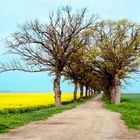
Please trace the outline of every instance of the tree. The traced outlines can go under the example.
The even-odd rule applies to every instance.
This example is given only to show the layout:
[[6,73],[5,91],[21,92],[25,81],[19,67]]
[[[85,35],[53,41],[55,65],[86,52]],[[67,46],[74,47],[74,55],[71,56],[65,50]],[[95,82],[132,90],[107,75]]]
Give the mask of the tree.
[[94,70],[99,72],[108,84],[107,83],[106,90],[108,85],[108,92],[110,96],[112,102],[116,103],[120,103],[120,92],[121,80],[125,78],[128,74],[132,72],[136,72],[140,63],[139,62],[139,55],[140,35],[140,26],[134,23],[131,23],[126,20],[120,20],[118,21],[106,21],[100,22],[100,25],[96,31],[97,32],[93,32],[94,44],[94,46],[96,46],[100,52],[98,56],[92,60],[93,68]]
[[77,50],[84,46],[86,42],[85,37],[83,40],[82,36],[82,32],[86,29],[90,28],[93,24],[96,18],[92,16],[88,18],[86,14],[86,9],[80,11],[75,13],[73,13],[70,7],[67,6],[61,10],[58,10],[56,13],[52,12],[49,16],[49,20],[48,24],[42,24],[37,20],[32,21],[20,27],[20,31],[19,32],[15,32],[7,42],[8,46],[10,49],[10,53],[14,54],[19,55],[21,59],[13,61],[9,64],[1,64],[1,72],[5,71],[14,70],[19,70],[29,72],[36,72],[49,71],[50,73],[55,75],[54,84],[55,102],[58,107],[61,103],[61,91],[60,86],[61,74],[68,61],[72,54],[77,52]]
[[80,49],[74,54],[72,56],[70,62],[64,69],[63,75],[65,76],[65,80],[71,80],[74,85],[74,91],[73,93],[74,97],[74,101],[75,101],[77,97],[76,98],[78,86],[79,84],[80,90],[80,98],[84,97],[83,96],[83,86],[87,87],[86,88],[85,96],[86,95],[87,97],[88,87],[89,89],[89,84],[91,81],[93,77],[92,76],[92,70],[85,58],[86,55],[84,54],[87,52],[85,52],[87,45],[86,46]]
[[83,58],[82,58],[84,54],[82,47],[81,49],[80,49],[75,53],[72,55],[70,60],[66,67],[64,69],[62,74],[64,75],[65,79],[66,80],[70,80],[74,85],[73,100],[76,101],[77,99],[77,94],[79,78],[82,67],[81,65],[82,63]]

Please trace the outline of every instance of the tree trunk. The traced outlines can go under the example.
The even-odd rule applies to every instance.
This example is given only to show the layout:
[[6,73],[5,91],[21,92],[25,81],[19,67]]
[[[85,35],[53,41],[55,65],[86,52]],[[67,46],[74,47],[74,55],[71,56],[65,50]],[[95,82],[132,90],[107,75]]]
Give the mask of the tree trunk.
[[57,106],[61,105],[61,93],[60,84],[61,76],[61,72],[58,72],[57,71],[56,76],[54,80],[54,87],[55,101],[55,105]]
[[80,98],[83,98],[83,85],[82,84],[78,85],[80,86]]
[[111,94],[110,89],[111,88],[107,87],[106,88],[104,91],[105,94],[110,102],[111,102]]
[[88,86],[86,86],[85,91],[85,95],[87,98],[88,90]]
[[88,91],[89,97],[91,94],[91,89],[89,87]]
[[77,99],[77,94],[78,84],[76,82],[75,85],[73,95],[73,100],[76,101]]
[[117,74],[116,74],[112,84],[111,91],[110,90],[111,98],[111,102],[115,103],[116,104],[120,103],[120,80]]
[[94,90],[92,86],[90,90],[91,95],[94,95]]
[[93,88],[94,92],[93,94],[96,95],[97,93],[96,87]]

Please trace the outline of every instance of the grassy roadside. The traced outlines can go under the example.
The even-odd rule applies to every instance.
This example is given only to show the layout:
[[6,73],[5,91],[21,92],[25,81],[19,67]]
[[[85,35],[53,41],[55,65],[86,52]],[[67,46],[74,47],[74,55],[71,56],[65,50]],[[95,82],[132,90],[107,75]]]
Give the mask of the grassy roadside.
[[44,120],[53,115],[61,112],[65,110],[68,110],[76,107],[76,106],[81,104],[94,97],[92,96],[81,99],[78,99],[77,102],[70,101],[68,102],[63,102],[61,106],[57,107],[56,107],[53,105],[47,106],[43,106],[31,107],[20,109],[7,109],[1,112],[0,113],[0,133],[6,132],[10,129],[15,128],[17,126],[21,126],[26,124],[30,122],[41,120]]
[[106,98],[104,96],[103,98],[104,102],[104,106],[105,108],[110,110],[113,111],[121,113],[121,119],[124,120],[124,121],[128,127],[129,128],[133,128],[139,130],[140,130],[140,94],[123,94],[122,96],[122,100],[120,104],[116,105],[114,104],[110,104]]

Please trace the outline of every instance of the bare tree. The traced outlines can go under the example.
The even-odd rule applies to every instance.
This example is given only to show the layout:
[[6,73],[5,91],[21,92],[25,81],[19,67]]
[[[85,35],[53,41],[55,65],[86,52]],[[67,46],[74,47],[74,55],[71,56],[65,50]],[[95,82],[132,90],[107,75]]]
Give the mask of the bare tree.
[[55,99],[56,106],[59,106],[61,103],[61,91],[60,86],[61,74],[69,59],[73,53],[77,52],[77,50],[84,46],[86,43],[86,39],[82,37],[82,32],[87,29],[91,27],[96,19],[95,16],[88,17],[86,14],[86,9],[73,13],[70,7],[67,6],[61,10],[59,10],[55,13],[56,12],[52,12],[49,16],[49,20],[48,24],[42,24],[37,20],[32,21],[22,26],[20,26],[20,31],[18,32],[13,33],[11,37],[7,42],[8,47],[10,48],[9,53],[16,54],[14,55],[19,55],[21,59],[15,60],[8,64],[1,64],[1,72],[5,71],[14,70],[19,70],[29,72],[36,72],[49,71],[50,73],[55,75],[54,83],[54,87]]

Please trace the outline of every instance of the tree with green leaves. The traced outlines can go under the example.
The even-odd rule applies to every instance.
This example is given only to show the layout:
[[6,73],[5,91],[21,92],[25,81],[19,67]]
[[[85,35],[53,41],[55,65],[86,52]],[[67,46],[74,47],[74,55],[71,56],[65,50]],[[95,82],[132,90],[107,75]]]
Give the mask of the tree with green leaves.
[[107,84],[108,88],[108,92],[110,96],[112,102],[116,103],[120,103],[120,92],[121,80],[122,80],[127,77],[130,73],[138,71],[138,67],[140,63],[139,59],[140,53],[139,55],[140,37],[140,25],[135,24],[130,22],[126,20],[121,20],[117,21],[101,21],[96,31],[92,34],[94,42],[93,45],[95,47],[99,50],[99,53],[96,58],[94,56],[92,60],[93,68],[94,70],[99,72],[103,79],[105,77],[105,81],[109,84]]
[[80,49],[76,52],[76,53],[72,55],[70,60],[66,67],[64,69],[62,74],[64,75],[65,79],[65,80],[69,80],[74,84],[73,99],[75,102],[77,99],[77,92],[80,78],[81,72],[82,67],[83,69],[82,65],[83,67],[82,63],[83,64],[82,60],[83,62],[83,58],[84,52],[82,48]]

